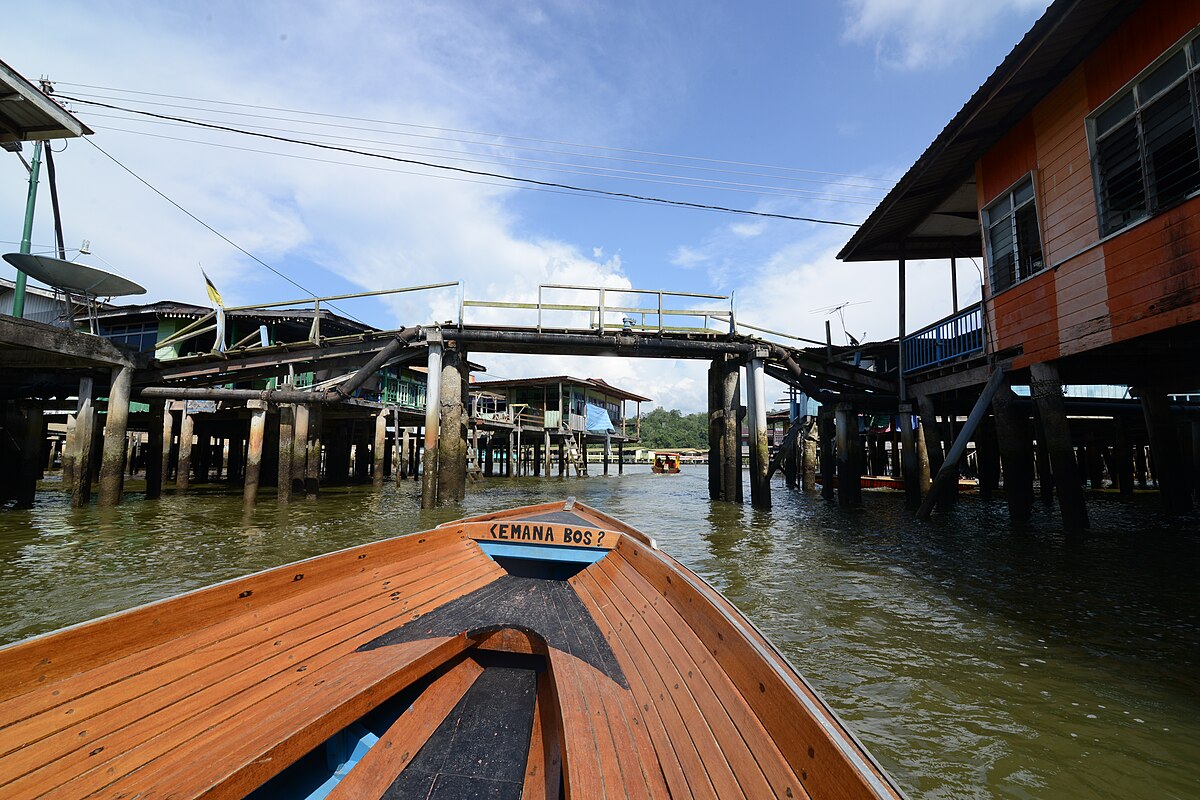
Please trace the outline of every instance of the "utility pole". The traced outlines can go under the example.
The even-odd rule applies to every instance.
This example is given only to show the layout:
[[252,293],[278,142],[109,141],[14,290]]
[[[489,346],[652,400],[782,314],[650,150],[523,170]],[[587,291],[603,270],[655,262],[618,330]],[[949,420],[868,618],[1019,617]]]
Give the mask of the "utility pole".
[[[23,231],[20,247],[21,254],[28,254],[31,250],[31,239],[42,153],[43,141],[36,141],[34,147],[34,151],[31,165]],[[17,270],[13,299],[12,316],[19,318],[23,317],[27,277],[23,271]]]

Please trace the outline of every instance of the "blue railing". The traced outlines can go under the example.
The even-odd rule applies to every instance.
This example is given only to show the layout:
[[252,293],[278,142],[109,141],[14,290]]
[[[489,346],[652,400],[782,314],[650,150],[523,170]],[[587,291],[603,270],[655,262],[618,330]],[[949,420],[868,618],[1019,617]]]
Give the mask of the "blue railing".
[[909,373],[941,364],[948,361],[981,352],[983,348],[982,310],[980,303],[926,327],[904,339],[905,373]]

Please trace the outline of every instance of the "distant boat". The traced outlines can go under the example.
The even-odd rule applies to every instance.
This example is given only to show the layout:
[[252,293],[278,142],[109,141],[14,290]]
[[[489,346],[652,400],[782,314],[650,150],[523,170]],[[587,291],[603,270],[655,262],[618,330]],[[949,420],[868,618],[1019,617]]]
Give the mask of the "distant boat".
[[674,798],[691,796],[765,798],[899,798],[902,794],[852,734],[772,644],[718,592],[658,548],[652,538],[600,512],[570,500],[463,519],[426,531],[344,550],[203,589],[0,648],[0,796],[11,799],[40,797],[303,798]]
[[681,455],[678,453],[656,453],[652,467],[652,472],[662,474],[675,474],[681,472]]

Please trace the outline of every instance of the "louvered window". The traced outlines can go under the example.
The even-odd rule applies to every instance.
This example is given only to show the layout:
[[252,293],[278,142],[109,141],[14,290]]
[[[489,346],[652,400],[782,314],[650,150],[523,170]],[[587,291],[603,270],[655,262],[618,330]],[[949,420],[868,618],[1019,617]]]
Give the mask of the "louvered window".
[[1042,270],[1044,263],[1036,203],[1033,176],[1029,174],[982,211],[986,231],[989,268],[993,292],[999,292]]
[[1176,46],[1088,119],[1101,235],[1114,233],[1136,221],[1172,206],[1200,190],[1200,153],[1197,136],[1197,114],[1200,109],[1200,42],[1190,41]]

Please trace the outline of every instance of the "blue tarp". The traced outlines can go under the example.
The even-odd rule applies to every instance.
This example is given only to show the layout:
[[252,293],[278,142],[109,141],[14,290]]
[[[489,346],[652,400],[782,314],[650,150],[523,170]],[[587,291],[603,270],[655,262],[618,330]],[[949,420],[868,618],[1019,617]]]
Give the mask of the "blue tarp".
[[586,423],[588,433],[615,433],[615,429],[613,426],[607,410],[602,407],[591,404],[586,405],[587,414]]

